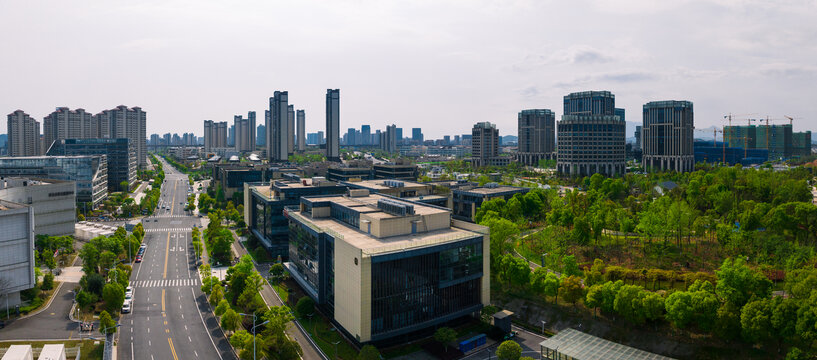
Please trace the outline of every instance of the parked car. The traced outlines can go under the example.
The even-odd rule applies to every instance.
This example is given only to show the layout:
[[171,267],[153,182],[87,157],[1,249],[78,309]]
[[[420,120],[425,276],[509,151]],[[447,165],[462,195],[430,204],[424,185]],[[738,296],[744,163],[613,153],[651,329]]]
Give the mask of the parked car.
[[142,261],[142,257],[141,255],[137,255],[135,259],[136,264],[137,263],[141,263]]
[[128,300],[126,300],[122,307],[121,312],[122,313],[130,313],[131,309],[131,302]]

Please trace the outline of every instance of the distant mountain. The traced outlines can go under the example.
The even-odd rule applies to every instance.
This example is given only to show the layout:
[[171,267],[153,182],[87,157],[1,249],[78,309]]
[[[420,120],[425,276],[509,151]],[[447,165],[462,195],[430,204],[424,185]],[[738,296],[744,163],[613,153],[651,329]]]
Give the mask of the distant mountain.
[[501,143],[504,144],[514,143],[518,143],[518,137],[513,135],[508,135],[504,136],[501,136]]

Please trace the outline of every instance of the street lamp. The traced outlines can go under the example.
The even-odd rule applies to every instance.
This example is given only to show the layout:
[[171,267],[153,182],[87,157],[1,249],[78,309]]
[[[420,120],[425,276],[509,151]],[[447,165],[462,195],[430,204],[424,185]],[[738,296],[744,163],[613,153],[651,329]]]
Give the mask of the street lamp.
[[542,333],[544,336],[545,332],[545,325],[546,321],[544,320],[540,320],[542,324]]
[[255,324],[257,317],[256,313],[251,314],[239,313],[239,315],[246,316],[253,316],[253,327],[251,328],[251,332],[253,336],[253,359],[255,360],[256,358],[256,337],[255,328],[259,326],[265,325],[270,322],[269,321],[269,320],[257,325]]

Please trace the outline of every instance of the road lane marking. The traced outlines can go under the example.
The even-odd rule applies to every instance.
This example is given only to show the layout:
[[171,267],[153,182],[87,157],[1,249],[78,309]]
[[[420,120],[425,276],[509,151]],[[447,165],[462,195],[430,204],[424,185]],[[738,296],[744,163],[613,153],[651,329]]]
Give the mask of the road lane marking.
[[195,298],[195,294],[192,288],[191,289],[191,293],[193,297],[193,301],[195,306],[196,306],[196,311],[199,315],[203,326],[205,330],[205,332],[210,340],[212,345],[213,345],[215,350],[219,357],[219,359],[223,360],[223,358],[216,345],[211,335],[210,336],[210,332],[205,323],[202,315]]
[[171,338],[168,338],[168,341],[174,360],[178,360],[178,358],[175,351],[172,340]]
[[166,245],[166,249],[164,266],[163,279],[166,279],[167,272],[167,268],[169,252],[170,238],[170,234],[168,233]]
[[162,289],[161,304],[163,314],[165,311],[165,289]]

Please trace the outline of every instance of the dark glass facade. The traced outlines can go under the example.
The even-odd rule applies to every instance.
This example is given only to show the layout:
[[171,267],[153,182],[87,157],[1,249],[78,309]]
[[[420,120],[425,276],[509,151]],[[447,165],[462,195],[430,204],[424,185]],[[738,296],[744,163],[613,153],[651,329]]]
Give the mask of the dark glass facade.
[[117,192],[122,191],[121,184],[124,180],[130,185],[134,184],[136,180],[137,170],[137,149],[130,139],[126,138],[102,138],[98,139],[63,139],[54,141],[46,155],[53,156],[92,155],[106,155],[107,163],[108,190],[111,192]]

